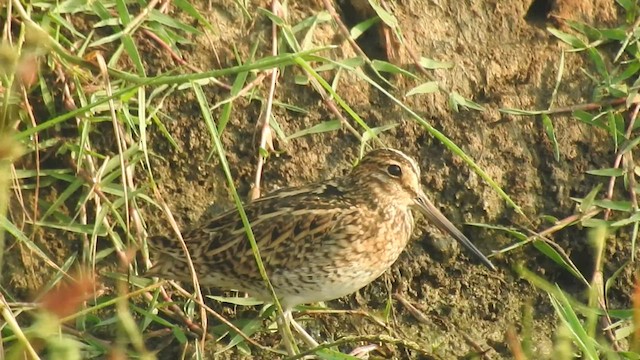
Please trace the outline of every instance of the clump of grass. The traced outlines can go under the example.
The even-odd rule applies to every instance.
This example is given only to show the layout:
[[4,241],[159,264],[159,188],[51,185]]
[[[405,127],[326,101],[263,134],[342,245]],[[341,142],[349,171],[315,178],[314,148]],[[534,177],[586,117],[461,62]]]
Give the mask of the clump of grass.
[[[637,15],[640,9],[637,3],[629,1],[618,1],[626,15],[627,24],[614,28],[596,28],[584,23],[567,21],[568,30],[549,28],[549,32],[567,46],[560,54],[555,87],[547,109],[534,110],[505,108],[500,110],[505,114],[536,117],[542,123],[556,161],[562,156],[555,130],[557,117],[564,116],[587,125],[593,132],[607,136],[615,154],[610,166],[586,171],[599,183],[581,198],[575,197],[577,213],[562,219],[547,217],[555,224],[543,230],[524,232],[518,229],[493,227],[507,232],[520,241],[500,252],[511,251],[529,243],[572,276],[583,289],[586,295],[581,297],[527,269],[525,265],[519,265],[516,270],[523,278],[547,293],[559,320],[553,359],[568,359],[578,357],[589,359],[636,359],[640,357],[637,338],[639,306],[637,299],[638,280],[633,294],[628,294],[633,303],[629,309],[610,309],[610,290],[623,272],[635,266],[639,222],[637,197],[636,168],[633,157],[640,140],[634,133],[638,126],[636,121],[640,108],[638,93],[640,81],[640,61],[637,56],[637,46],[639,38]],[[584,72],[595,84],[591,103],[557,107],[556,102],[557,90],[562,82],[571,80],[564,78],[565,57],[583,54],[591,61],[590,68]],[[588,236],[594,265],[592,273],[585,273],[576,266],[565,249],[550,238],[553,233],[572,227],[583,227],[589,229]],[[516,359],[533,359],[541,357],[529,348],[520,345],[518,339],[512,338],[512,350]],[[626,260],[613,262],[607,250],[617,243],[626,242],[623,247],[627,252],[615,255]],[[530,339],[530,333],[523,332],[523,342]],[[618,51],[611,51],[612,45]]]

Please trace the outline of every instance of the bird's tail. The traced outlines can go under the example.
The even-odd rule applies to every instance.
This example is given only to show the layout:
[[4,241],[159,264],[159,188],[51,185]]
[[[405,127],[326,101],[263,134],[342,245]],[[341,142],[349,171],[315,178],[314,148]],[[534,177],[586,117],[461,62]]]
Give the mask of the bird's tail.
[[152,254],[153,266],[143,273],[144,276],[153,277],[157,277],[169,280],[183,280],[181,274],[183,273],[182,269],[186,264],[182,263],[176,249],[172,248],[171,246],[173,242],[168,237],[159,235],[161,236],[152,236],[148,241]]

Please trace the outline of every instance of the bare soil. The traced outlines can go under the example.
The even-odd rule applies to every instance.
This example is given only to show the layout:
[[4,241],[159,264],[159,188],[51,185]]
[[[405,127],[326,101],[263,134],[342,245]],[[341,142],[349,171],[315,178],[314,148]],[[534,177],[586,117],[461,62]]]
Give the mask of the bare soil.
[[[536,225],[543,214],[564,218],[575,211],[570,196],[584,196],[596,182],[583,173],[586,169],[608,167],[615,153],[606,136],[567,117],[553,117],[560,150],[560,161],[554,159],[553,149],[538,118],[501,115],[498,108],[547,109],[555,84],[562,45],[544,29],[568,18],[596,25],[608,25],[618,22],[617,10],[611,1],[564,1],[550,1],[551,7],[531,10],[532,1],[469,0],[463,1],[406,0],[389,3],[410,49],[421,56],[454,63],[455,67],[432,72],[441,83],[486,107],[486,111],[451,112],[445,94],[419,95],[403,100],[456,143],[501,185]],[[390,295],[397,292],[424,313],[429,321],[421,321],[398,301],[393,301],[392,335],[413,340],[441,359],[460,358],[483,349],[492,359],[511,358],[504,333],[510,326],[520,331],[525,317],[532,316],[533,343],[542,358],[550,356],[556,320],[547,296],[516,276],[511,267],[520,263],[580,295],[581,288],[565,272],[532,248],[521,249],[495,261],[501,269],[495,274],[457,249],[457,245],[421,220],[414,240],[391,270],[384,276],[353,296],[328,303],[333,308],[381,311]],[[419,160],[423,170],[423,186],[443,212],[464,231],[485,253],[505,247],[515,241],[499,233],[462,225],[466,222],[533,226],[507,206],[503,200],[459,159],[375,89],[354,78],[345,75],[338,87],[340,95],[373,127],[394,123],[401,124],[380,136],[386,145],[400,149]],[[173,120],[165,123],[180,149],[174,149],[154,130],[150,144],[161,160],[154,160],[156,178],[183,226],[198,220],[212,204],[221,209],[232,206],[221,170],[215,156],[207,161],[212,145],[195,99],[187,92],[170,100],[163,109]],[[345,130],[275,143],[281,154],[268,159],[264,171],[263,190],[307,183],[345,173],[357,157],[360,142]],[[213,0],[205,16],[219,28],[211,39],[195,38],[196,45],[183,49],[188,62],[204,70],[235,65],[234,45],[245,59],[256,41],[260,42],[258,57],[270,52],[270,23],[262,16],[248,21],[234,2]],[[258,136],[256,125],[261,109],[259,101],[236,100],[233,114],[222,138],[239,193],[248,194],[255,170]],[[334,117],[313,89],[294,84],[294,74],[289,68],[281,77],[275,99],[307,109],[306,115],[275,107],[275,118],[288,135]],[[590,65],[582,55],[566,54],[564,74],[555,107],[590,102],[593,83],[581,72]],[[387,333],[384,329],[359,315],[319,315],[308,326],[319,339],[333,339],[346,335]],[[557,234],[555,239],[587,275],[591,272],[591,256],[586,241],[586,231],[575,229]],[[355,54],[334,26],[323,24],[316,32],[316,44],[340,44],[330,55],[338,60]],[[293,24],[324,9],[320,1],[304,0],[289,3],[289,20]],[[621,306],[629,303],[628,295],[631,284],[631,272],[621,276],[613,290]],[[391,346],[381,352],[385,358],[417,358],[416,352]],[[389,80],[398,88],[391,91],[400,97],[417,82],[394,76]],[[413,69],[409,54],[401,46],[390,62]],[[206,90],[211,104],[224,99],[229,94],[223,89],[210,85]],[[6,280],[27,293],[39,285],[15,277]],[[150,233],[167,229],[162,218],[149,217]],[[27,256],[14,265],[36,273],[40,265],[29,263]],[[623,259],[613,257],[610,265],[613,270]],[[346,6],[343,1],[335,4],[340,12]],[[269,8],[268,1],[258,1],[262,7]],[[610,254],[622,245],[613,243]]]

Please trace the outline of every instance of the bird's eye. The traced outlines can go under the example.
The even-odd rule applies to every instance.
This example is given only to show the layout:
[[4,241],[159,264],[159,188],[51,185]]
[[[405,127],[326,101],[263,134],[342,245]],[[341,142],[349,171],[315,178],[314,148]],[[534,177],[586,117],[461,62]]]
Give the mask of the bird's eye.
[[402,171],[400,167],[400,166],[393,164],[394,165],[389,165],[387,169],[388,174],[395,177],[399,177],[402,175]]

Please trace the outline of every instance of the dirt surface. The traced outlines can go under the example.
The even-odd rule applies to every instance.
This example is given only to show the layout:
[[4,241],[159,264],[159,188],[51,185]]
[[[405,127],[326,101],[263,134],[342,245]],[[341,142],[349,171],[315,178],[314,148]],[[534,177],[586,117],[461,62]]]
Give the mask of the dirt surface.
[[[542,214],[562,218],[573,213],[575,205],[570,196],[585,196],[595,182],[584,174],[585,169],[609,167],[614,153],[605,136],[568,118],[554,117],[560,152],[560,161],[553,159],[553,149],[538,118],[502,115],[498,108],[544,109],[549,107],[563,46],[543,28],[569,16],[596,26],[615,23],[618,16],[612,1],[581,2],[574,12],[566,10],[573,2],[552,2],[532,17],[530,11],[531,1],[470,0],[466,1],[404,0],[390,6],[407,41],[407,47],[421,56],[454,63],[455,67],[432,72],[443,85],[485,106],[488,110],[451,112],[445,94],[419,95],[404,99],[408,105],[461,147],[521,206],[527,217],[537,225]],[[516,276],[511,267],[518,262],[571,290],[573,279],[530,247],[497,259],[498,273],[490,272],[421,219],[414,240],[388,273],[356,294],[327,304],[332,308],[382,311],[390,295],[396,292],[424,313],[428,321],[420,321],[400,301],[394,300],[390,334],[417,342],[439,359],[459,358],[483,349],[493,359],[512,357],[504,339],[507,327],[520,330],[524,316],[531,311],[535,349],[542,357],[551,355],[553,332],[557,322],[547,296]],[[371,86],[345,75],[338,86],[340,95],[373,127],[396,123],[400,125],[380,136],[387,146],[398,148],[419,160],[423,173],[423,185],[432,199],[485,253],[502,248],[516,241],[498,233],[462,225],[466,222],[532,226],[514,211],[464,163]],[[211,205],[224,209],[232,206],[222,171],[215,157],[207,161],[212,145],[194,96],[178,95],[167,102],[163,111],[172,119],[164,123],[180,148],[174,149],[152,128],[151,148],[161,157],[154,160],[156,178],[181,226],[197,221]],[[275,145],[282,153],[267,160],[262,188],[266,191],[285,186],[298,185],[345,173],[358,156],[359,140],[345,131],[308,136]],[[234,2],[213,0],[206,17],[219,28],[213,39],[195,38],[196,45],[183,49],[188,62],[204,70],[235,65],[233,46],[246,59],[255,41],[260,41],[258,56],[268,56],[271,26],[264,16],[248,21]],[[239,193],[248,194],[255,170],[258,135],[255,127],[262,108],[258,101],[238,100],[222,138]],[[281,76],[275,99],[307,109],[309,113],[295,113],[276,106],[274,117],[288,135],[334,117],[311,87],[296,86],[290,68]],[[357,315],[326,315],[306,323],[318,339],[333,339],[346,335],[388,333],[385,329]],[[555,107],[589,102],[593,85],[581,71],[589,66],[581,55],[566,54],[566,64]],[[570,257],[589,275],[591,259],[586,242],[586,232],[575,230],[558,234],[555,240],[569,251]],[[334,59],[348,58],[355,54],[333,25],[320,25],[314,43],[340,45],[329,54]],[[306,0],[289,2],[289,20],[293,24],[324,9],[320,1]],[[627,304],[631,274],[623,274],[615,288],[620,305]],[[389,79],[398,88],[391,91],[400,98],[418,82],[396,77]],[[382,352],[386,358],[417,358],[417,354],[403,348],[390,347]],[[412,69],[412,61],[405,48],[400,47],[391,62]],[[206,89],[210,104],[226,99],[227,91],[211,85]],[[153,232],[166,230],[165,219],[147,219]],[[260,89],[266,94],[267,80]]]

